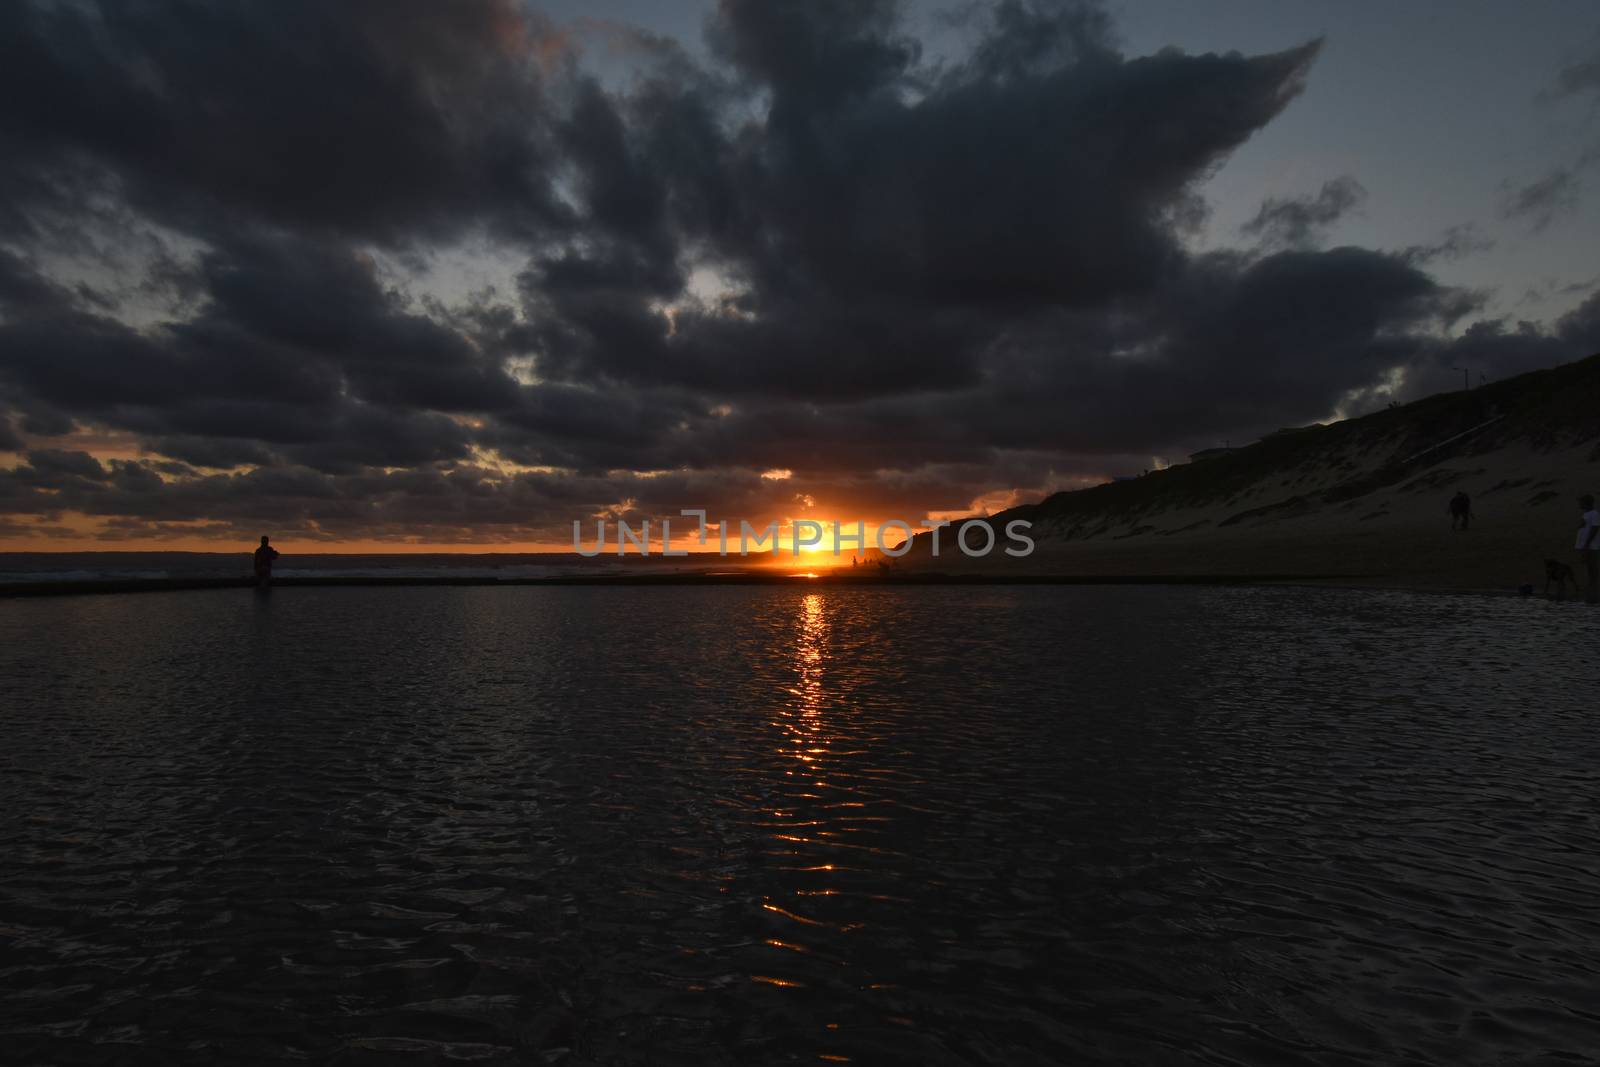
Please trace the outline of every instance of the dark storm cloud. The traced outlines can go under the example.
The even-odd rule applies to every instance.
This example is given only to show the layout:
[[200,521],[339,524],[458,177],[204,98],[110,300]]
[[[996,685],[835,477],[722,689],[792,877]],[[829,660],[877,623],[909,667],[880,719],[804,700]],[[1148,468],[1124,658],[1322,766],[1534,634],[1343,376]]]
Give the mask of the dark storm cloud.
[[87,481],[96,483],[107,481],[109,474],[96,458],[86,452],[39,449],[28,453],[28,465],[20,469],[32,484],[45,488],[61,488],[66,485]]
[[210,299],[193,318],[139,331],[113,319],[80,310],[64,299],[31,302],[11,321],[0,321],[0,379],[38,403],[146,436],[164,454],[208,467],[270,462],[276,457],[332,470],[368,464],[387,466],[466,457],[470,435],[447,412],[507,410],[522,402],[517,385],[462,334],[400,306],[378,286],[371,263],[340,246],[309,240],[241,238],[205,256],[200,268]]
[[[891,4],[729,3],[713,27],[713,41],[772,97],[765,125],[743,129],[729,149],[727,193],[743,226],[715,244],[713,262],[729,274],[740,294],[725,304],[680,310],[669,324],[654,308],[675,280],[651,269],[656,261],[607,246],[549,261],[525,278],[531,316],[549,322],[540,337],[548,373],[731,392],[834,398],[973,385],[987,345],[1014,320],[1050,306],[1097,306],[1155,285],[1185,264],[1172,217],[1185,211],[1192,181],[1279,111],[1298,90],[1316,52],[1315,44],[1265,57],[1163,55],[1124,62],[1087,35],[1099,25],[1076,18],[1024,17],[1033,8],[1005,4],[971,62],[928,84],[905,76],[915,50],[892,36]],[[620,181],[631,164],[612,167]]]
[[807,125],[842,105],[873,95],[896,83],[920,52],[916,42],[899,34],[897,22],[899,4],[891,0],[815,0],[805,3],[788,0],[724,0],[717,15],[708,21],[707,36],[715,51],[732,62],[751,85],[772,92],[772,121],[792,133],[791,126]]
[[0,310],[9,318],[18,318],[69,303],[70,296],[44,278],[21,257],[0,247]]
[[[0,500],[13,516],[97,515],[108,537],[238,535],[262,524],[308,537],[563,538],[573,517],[661,515],[689,505],[780,519],[819,502],[831,510],[958,510],[994,490],[1043,491],[1153,455],[1321,417],[1401,375],[1465,357],[1503,373],[1571,357],[1598,340],[1590,310],[1548,328],[1488,321],[1453,342],[1442,333],[1479,299],[1437,284],[1423,268],[1462,242],[1390,252],[1320,246],[1327,230],[1362,198],[1354,177],[1334,179],[1312,198],[1269,195],[1246,231],[1256,248],[1195,254],[1186,239],[1204,211],[1198,184],[1293,100],[1313,71],[1318,41],[1268,55],[1122,55],[1106,12],[1093,3],[1004,0],[967,9],[964,54],[930,67],[890,0],[725,0],[707,22],[708,59],[626,27],[592,27],[631,64],[623,86],[587,68],[576,36],[512,0],[435,3],[34,3],[0,6],[0,448],[23,455],[0,479]],[[478,241],[509,265],[498,288],[429,290],[463,243]],[[72,430],[124,436],[142,458],[99,459],[71,446]],[[1560,188],[1514,192],[1506,210],[1537,221]]]
[[174,223],[201,218],[222,226],[239,212],[285,225],[403,241],[489,214],[501,225],[530,230],[563,216],[548,183],[553,157],[543,129],[541,59],[559,48],[554,31],[510,0],[473,0],[441,6],[422,0],[325,4],[315,0],[134,3],[21,2],[6,5],[0,41],[0,136],[16,166],[6,167],[14,189],[55,170],[70,175],[108,175],[138,206]]
[[428,408],[441,411],[482,411],[510,407],[516,403],[516,383],[457,331],[402,308],[380,286],[372,262],[339,245],[278,238],[240,241],[206,257],[203,269],[215,304],[198,318],[199,333],[236,331],[262,346],[265,356],[341,374],[347,387],[372,403],[404,408]]
[[[1475,323],[1449,342],[1431,346],[1415,365],[1418,381],[1447,382],[1444,371],[1464,366],[1492,380],[1520,373],[1531,367],[1547,366],[1571,359],[1575,354],[1600,352],[1600,293],[1596,293],[1549,326],[1505,318],[1489,319]],[[1427,394],[1431,389],[1422,388],[1414,391],[1408,398]]]
[[[850,456],[827,452],[833,439],[868,445],[882,467],[916,462],[925,446],[937,459],[995,458],[1004,452],[1033,450],[1062,455],[1167,453],[1326,417],[1331,406],[1399,365],[1425,358],[1437,344],[1426,333],[1471,309],[1471,298],[1437,284],[1401,257],[1352,248],[1285,252],[1262,258],[1223,253],[1200,258],[1170,283],[1114,315],[1065,308],[1039,316],[1002,336],[986,363],[987,380],[975,390],[883,398],[823,417],[783,427],[782,440],[816,445],[815,459],[847,465]],[[759,449],[758,440],[740,446]]]

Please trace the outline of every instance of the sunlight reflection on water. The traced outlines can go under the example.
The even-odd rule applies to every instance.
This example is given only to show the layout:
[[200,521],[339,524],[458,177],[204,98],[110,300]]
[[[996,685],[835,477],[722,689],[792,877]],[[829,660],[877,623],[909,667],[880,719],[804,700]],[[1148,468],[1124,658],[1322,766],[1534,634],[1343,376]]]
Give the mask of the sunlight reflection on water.
[[1600,868],[1599,757],[1588,662],[1600,624],[1575,604],[1280,589],[682,587],[671,589],[302,589],[0,602],[0,959],[11,1053],[24,1062],[421,1061],[1013,1063],[1523,1062],[1600,1044],[1591,1005],[1600,937],[1590,900]]

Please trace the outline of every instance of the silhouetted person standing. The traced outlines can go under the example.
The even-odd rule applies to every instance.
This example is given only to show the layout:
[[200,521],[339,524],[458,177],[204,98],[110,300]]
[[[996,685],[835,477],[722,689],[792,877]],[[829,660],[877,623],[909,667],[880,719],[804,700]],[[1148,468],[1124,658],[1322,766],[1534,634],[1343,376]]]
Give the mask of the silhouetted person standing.
[[254,571],[258,587],[265,587],[271,584],[273,562],[279,557],[279,553],[269,545],[269,536],[262,535],[259,547],[254,551]]
[[1582,571],[1586,576],[1586,602],[1591,604],[1600,603],[1600,513],[1595,510],[1595,496],[1587,494],[1579,499],[1581,514],[1575,545]]
[[1469,525],[1471,517],[1471,505],[1469,496],[1463,491],[1458,491],[1449,503],[1449,513],[1451,517],[1452,529],[1467,530]]

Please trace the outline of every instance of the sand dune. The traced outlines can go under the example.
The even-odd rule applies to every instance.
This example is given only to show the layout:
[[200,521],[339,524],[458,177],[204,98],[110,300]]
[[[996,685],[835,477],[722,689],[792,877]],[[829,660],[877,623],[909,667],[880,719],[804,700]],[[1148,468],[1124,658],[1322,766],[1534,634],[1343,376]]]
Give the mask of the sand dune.
[[[1544,558],[1570,560],[1580,492],[1600,493],[1600,355],[1472,390],[1436,396],[1357,419],[1282,433],[1232,452],[1125,481],[1067,493],[992,516],[990,522],[1029,519],[1039,548],[1027,560],[973,562],[949,551],[930,559],[925,536],[902,565],[908,569],[957,571],[992,567],[1077,575],[1304,574],[1366,584],[1456,589],[1514,589],[1526,581],[1542,586]],[[1471,495],[1475,516],[1468,531],[1452,531],[1446,505],[1458,489]]]

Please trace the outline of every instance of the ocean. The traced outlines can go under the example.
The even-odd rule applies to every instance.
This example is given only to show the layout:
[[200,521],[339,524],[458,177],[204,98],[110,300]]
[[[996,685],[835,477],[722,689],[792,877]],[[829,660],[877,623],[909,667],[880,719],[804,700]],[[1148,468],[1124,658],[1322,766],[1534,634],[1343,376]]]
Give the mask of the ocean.
[[[657,557],[619,559],[614,553],[586,559],[574,553],[409,553],[380,554],[332,553],[291,553],[280,559],[274,569],[274,577],[433,578],[532,579],[576,575],[621,573],[623,565],[634,571],[641,565],[667,570],[672,564]],[[252,549],[233,553],[155,552],[0,552],[0,585],[41,581],[60,582],[147,579],[247,578],[253,574]]]
[[130,1063],[1011,1064],[1484,1064],[1583,1061],[1598,1049],[1600,753],[1593,685],[1600,613],[1540,600],[1277,588],[1137,587],[807,587],[290,587],[0,601],[0,1025],[14,1062]]

